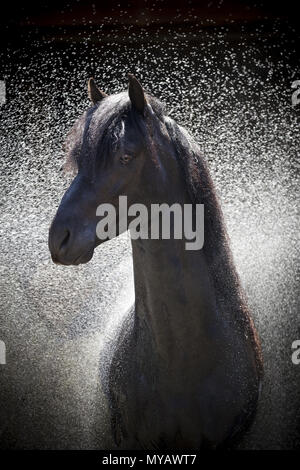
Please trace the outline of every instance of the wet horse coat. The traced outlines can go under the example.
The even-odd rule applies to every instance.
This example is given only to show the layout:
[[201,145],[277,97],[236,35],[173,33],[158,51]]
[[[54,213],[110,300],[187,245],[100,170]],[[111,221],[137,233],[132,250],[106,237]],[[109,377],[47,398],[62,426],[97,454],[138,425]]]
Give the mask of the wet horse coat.
[[205,242],[202,250],[191,251],[185,250],[185,240],[142,239],[132,240],[135,295],[135,305],[127,316],[118,337],[108,373],[102,375],[111,410],[112,428],[116,444],[122,448],[144,448],[148,449],[217,447],[232,441],[246,429],[254,415],[262,372],[261,354],[256,332],[248,311],[232,259],[220,207],[208,169],[196,143],[188,133],[167,116],[160,102],[145,92],[134,76],[129,76],[129,93],[107,96],[97,88],[92,79],[89,84],[90,96],[94,104],[77,122],[68,138],[69,159],[78,169],[78,174],[63,198],[49,232],[49,245],[53,260],[66,265],[83,263],[91,259],[94,249],[101,242],[96,236],[96,209],[99,204],[110,202],[117,208],[117,197],[127,195],[129,204],[142,203],[149,209],[152,203],[204,204],[205,215],[204,232]]

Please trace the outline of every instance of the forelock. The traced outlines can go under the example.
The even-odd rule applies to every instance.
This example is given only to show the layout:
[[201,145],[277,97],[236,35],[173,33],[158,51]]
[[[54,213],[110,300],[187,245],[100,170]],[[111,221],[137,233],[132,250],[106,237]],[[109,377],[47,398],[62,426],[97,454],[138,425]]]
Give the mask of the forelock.
[[[78,170],[78,163],[81,158],[84,165],[93,168],[97,159],[97,155],[101,146],[101,160],[105,163],[111,151],[115,151],[119,147],[123,145],[124,129],[124,120],[131,107],[129,97],[127,91],[105,97],[100,103],[90,108],[82,114],[76,122],[67,136],[65,144],[66,156],[66,167],[74,170]],[[147,93],[147,99],[157,117],[162,121],[164,114],[164,107],[161,102]]]

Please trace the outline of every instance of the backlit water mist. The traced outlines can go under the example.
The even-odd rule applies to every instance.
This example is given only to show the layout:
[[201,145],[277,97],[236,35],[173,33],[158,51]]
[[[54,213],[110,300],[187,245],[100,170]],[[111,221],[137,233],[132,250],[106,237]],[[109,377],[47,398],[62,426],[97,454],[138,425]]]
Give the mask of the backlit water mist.
[[262,395],[254,425],[241,444],[242,448],[294,448],[299,446],[300,394],[300,367],[291,363],[292,342],[300,338],[297,261],[299,224],[297,195],[299,184],[299,111],[291,106],[291,82],[300,77],[300,71],[292,68],[289,61],[293,49],[280,39],[282,53],[278,53],[277,46],[262,31],[259,42],[248,37],[231,38],[222,28],[187,37],[179,32],[172,39],[138,38],[128,34],[127,42],[102,42],[101,28],[96,36],[72,43],[34,42],[29,47],[11,49],[1,59],[2,73],[6,80],[7,103],[0,108],[0,176],[1,198],[0,229],[0,336],[7,348],[7,364],[0,369],[0,439],[2,447],[33,448],[103,448],[111,445],[106,405],[99,382],[99,368],[110,360],[109,350],[119,326],[134,298],[130,240],[126,234],[99,247],[89,265],[74,267],[62,267],[52,264],[47,245],[48,229],[64,190],[68,187],[71,176],[61,171],[64,160],[62,147],[65,135],[81,112],[89,106],[86,89],[86,81],[92,74],[105,92],[112,93],[126,89],[128,72],[134,72],[146,89],[165,102],[170,115],[189,129],[198,141],[207,159],[221,199],[235,260],[262,343],[265,363],[265,376]]

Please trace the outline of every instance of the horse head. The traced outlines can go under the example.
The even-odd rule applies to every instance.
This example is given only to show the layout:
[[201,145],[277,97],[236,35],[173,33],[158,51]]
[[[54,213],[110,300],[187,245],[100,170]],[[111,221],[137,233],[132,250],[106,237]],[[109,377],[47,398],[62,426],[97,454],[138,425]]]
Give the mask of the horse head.
[[[49,248],[54,262],[66,265],[76,265],[88,262],[92,257],[96,246],[106,240],[97,238],[96,227],[98,222],[97,207],[102,204],[112,204],[116,210],[116,227],[113,228],[115,235],[119,235],[119,211],[118,200],[120,195],[127,195],[129,205],[138,202],[145,202],[147,193],[155,187],[159,190],[162,186],[157,170],[155,178],[151,176],[157,166],[155,159],[147,158],[153,143],[153,128],[150,124],[160,111],[160,102],[144,92],[141,83],[130,73],[128,91],[109,96],[99,89],[92,78],[88,81],[88,93],[93,105],[77,120],[67,139],[68,158],[76,168],[77,173],[62,199],[49,231]],[[155,115],[151,101],[157,109]],[[127,230],[128,226],[124,226],[123,231]],[[108,234],[107,239],[113,238]]]

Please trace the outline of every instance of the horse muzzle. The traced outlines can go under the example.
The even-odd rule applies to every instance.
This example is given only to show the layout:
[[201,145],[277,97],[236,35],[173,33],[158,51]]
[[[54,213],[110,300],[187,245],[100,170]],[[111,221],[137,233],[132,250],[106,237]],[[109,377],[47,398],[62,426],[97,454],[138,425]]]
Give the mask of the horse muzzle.
[[70,225],[72,224],[63,224],[55,218],[49,230],[49,235],[48,244],[52,259],[54,263],[68,266],[69,265],[77,265],[89,262],[93,256],[95,245],[95,230],[93,230],[87,226],[83,228],[75,228]]

